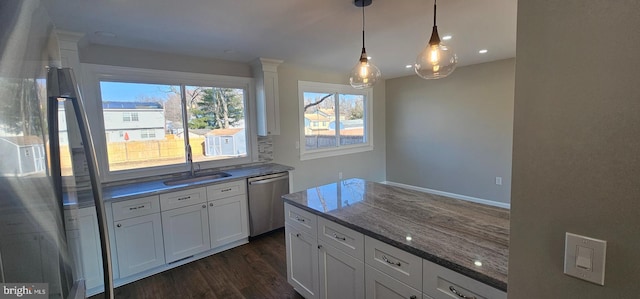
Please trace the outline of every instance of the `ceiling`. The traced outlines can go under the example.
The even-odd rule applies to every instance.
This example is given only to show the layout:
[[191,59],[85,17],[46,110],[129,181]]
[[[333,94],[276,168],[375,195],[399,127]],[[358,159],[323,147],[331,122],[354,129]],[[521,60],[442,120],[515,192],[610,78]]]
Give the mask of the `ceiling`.
[[[357,62],[361,49],[362,11],[349,0],[324,0],[316,1],[288,0],[51,0],[45,2],[58,29],[84,33],[87,43],[149,50],[242,62],[249,62],[259,57],[279,59],[289,63],[321,70],[347,73]],[[517,0],[442,0],[438,3],[437,24],[441,36],[450,34],[454,37],[446,42],[457,54],[461,66],[515,57]],[[405,68],[406,64],[413,64],[417,55],[426,44],[430,36],[433,19],[433,0],[374,0],[371,6],[366,7],[366,48],[372,62],[379,67],[385,79],[412,75],[414,70]],[[95,33],[101,31],[115,34],[115,36],[102,36]],[[478,54],[479,49],[488,49],[488,54]]]

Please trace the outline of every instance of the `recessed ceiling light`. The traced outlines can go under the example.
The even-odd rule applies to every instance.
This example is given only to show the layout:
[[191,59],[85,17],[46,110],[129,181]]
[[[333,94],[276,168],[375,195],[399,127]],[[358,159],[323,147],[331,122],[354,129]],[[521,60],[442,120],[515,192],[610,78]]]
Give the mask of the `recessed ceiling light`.
[[483,54],[487,53],[489,51],[486,49],[482,49],[478,51],[478,53]]
[[408,64],[404,67],[408,69],[413,67],[413,65],[409,64]]
[[451,40],[452,38],[452,36],[450,35],[446,35],[442,37],[442,40]]
[[102,37],[115,38],[117,35],[115,33],[106,31],[97,31],[93,33],[96,35]]

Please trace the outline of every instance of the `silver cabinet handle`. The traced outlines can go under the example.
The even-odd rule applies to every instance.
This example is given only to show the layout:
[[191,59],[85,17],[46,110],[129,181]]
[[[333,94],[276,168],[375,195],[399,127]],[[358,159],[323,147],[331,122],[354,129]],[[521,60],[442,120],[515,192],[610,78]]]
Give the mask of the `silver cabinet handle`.
[[300,233],[296,233],[296,237],[300,237]]
[[382,258],[384,261],[388,263],[399,267],[403,265],[399,262],[394,262],[390,260],[384,255],[383,254]]
[[204,205],[203,203],[202,208],[206,208],[207,207],[205,203]]
[[214,205],[213,203],[209,203],[209,204],[212,208]]
[[324,246],[321,245],[318,245],[317,248],[320,249]]
[[411,294],[410,299],[417,299],[417,296],[416,295],[412,295]]
[[117,227],[122,227],[122,225],[121,224],[117,224]]
[[333,233],[333,237],[336,239],[344,241],[346,241],[346,238],[345,237],[341,237],[339,236],[335,233]]
[[297,216],[296,215],[295,219],[300,222],[303,222],[304,224],[305,220],[304,218],[301,218]]
[[461,298],[466,299],[476,299],[476,297],[474,296],[467,296],[463,294],[458,291],[452,286],[450,286],[449,289],[451,292]]

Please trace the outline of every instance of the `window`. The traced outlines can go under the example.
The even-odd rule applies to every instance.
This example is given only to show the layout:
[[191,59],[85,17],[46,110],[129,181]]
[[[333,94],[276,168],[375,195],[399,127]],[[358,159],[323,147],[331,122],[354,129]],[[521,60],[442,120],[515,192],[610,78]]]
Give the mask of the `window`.
[[348,85],[333,84],[299,81],[298,86],[301,124],[300,141],[301,160],[305,160],[373,150],[373,144],[371,139],[372,115],[372,103],[373,94],[371,90],[356,90]]
[[106,181],[125,179],[147,175],[171,173],[188,169],[186,147],[191,148],[194,163],[202,163],[202,167],[217,167],[252,162],[251,149],[257,137],[252,134],[247,106],[251,79],[245,78],[221,76],[91,65],[86,65],[97,88],[94,92],[101,98],[102,118],[102,132],[105,151],[99,162],[106,172]]
[[155,139],[156,137],[156,135],[155,130],[151,129],[144,129],[140,131],[141,137],[141,139]]
[[139,121],[139,117],[137,112],[123,112],[123,121],[126,122],[130,122],[135,121],[135,122]]

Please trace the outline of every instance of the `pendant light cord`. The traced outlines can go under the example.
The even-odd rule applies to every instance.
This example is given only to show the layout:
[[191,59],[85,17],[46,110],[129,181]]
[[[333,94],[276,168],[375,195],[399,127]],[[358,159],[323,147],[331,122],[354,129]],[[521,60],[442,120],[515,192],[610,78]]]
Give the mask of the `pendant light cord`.
[[436,8],[437,4],[437,0],[434,0],[434,26],[436,26],[436,14],[437,10]]
[[365,6],[364,4],[364,0],[362,0],[362,36],[363,52],[365,48],[365,14],[364,10]]

